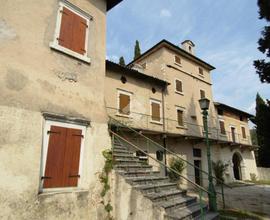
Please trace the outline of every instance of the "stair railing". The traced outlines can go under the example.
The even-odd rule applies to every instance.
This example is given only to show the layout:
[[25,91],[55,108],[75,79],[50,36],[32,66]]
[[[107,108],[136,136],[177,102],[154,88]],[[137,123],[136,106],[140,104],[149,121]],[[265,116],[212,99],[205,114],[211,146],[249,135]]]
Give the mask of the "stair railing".
[[[144,135],[127,125],[122,122],[119,121],[110,116],[109,117],[110,121],[109,122],[110,126],[116,126],[116,127],[118,130],[119,131],[123,129],[133,133],[134,134],[142,138],[147,141],[147,144],[150,145],[157,147],[163,150],[166,154],[168,153],[178,159],[179,159],[188,165],[199,171],[201,176],[201,180],[206,179],[208,180],[208,178],[203,178],[202,175],[207,175],[208,177],[208,172],[195,165],[187,160],[184,159],[171,150],[167,147],[165,148],[160,144],[156,142]],[[223,203],[223,208],[225,208],[225,204],[224,187],[225,186],[229,188],[233,188],[227,184],[224,183],[223,180],[219,179],[214,176],[211,177],[216,180],[216,182],[220,184],[221,190],[221,192],[216,192],[216,193],[221,195],[222,205]],[[168,166],[166,164],[166,170]],[[128,142],[132,143],[131,141]],[[149,158],[153,159],[152,157]],[[118,129],[121,128],[123,128],[122,129]],[[126,137],[125,137],[126,139],[128,138]],[[196,185],[200,186],[197,184],[196,184]]]
[[[123,137],[111,130],[109,130],[110,134],[112,135],[112,139],[113,141],[117,139],[122,141],[131,146],[137,150],[143,153],[153,160],[157,162],[164,167],[177,175],[181,178],[185,180],[193,186],[194,186],[196,191],[198,191],[198,195],[199,199],[200,208],[201,216],[200,214],[201,219],[204,219],[205,215],[203,203],[203,193],[211,194],[208,190],[192,181],[188,178],[183,175],[176,170],[168,166],[163,162],[158,160],[154,157],[149,154],[139,147],[131,142],[127,140]],[[152,179],[151,179],[152,181],[154,180]]]

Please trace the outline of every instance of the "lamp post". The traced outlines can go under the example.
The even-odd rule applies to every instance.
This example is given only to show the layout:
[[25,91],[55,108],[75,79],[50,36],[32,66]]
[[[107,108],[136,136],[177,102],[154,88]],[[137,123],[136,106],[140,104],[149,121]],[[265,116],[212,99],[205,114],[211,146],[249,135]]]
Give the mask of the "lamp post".
[[207,120],[208,116],[208,111],[210,102],[211,101],[206,98],[203,98],[199,100],[200,107],[202,111],[203,117],[203,123],[205,135],[205,140],[207,148],[207,152],[208,168],[208,179],[209,183],[208,190],[209,191],[208,195],[209,205],[209,209],[212,211],[217,211],[217,207],[216,194],[215,188],[213,183],[212,168],[211,154],[209,141],[208,132],[208,124]]

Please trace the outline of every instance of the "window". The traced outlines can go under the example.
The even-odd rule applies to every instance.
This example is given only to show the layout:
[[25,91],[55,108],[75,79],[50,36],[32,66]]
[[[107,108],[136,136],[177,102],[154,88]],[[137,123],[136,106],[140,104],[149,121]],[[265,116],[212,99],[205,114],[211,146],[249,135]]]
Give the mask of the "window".
[[175,63],[180,65],[181,63],[181,58],[179,56],[175,56]]
[[242,115],[240,116],[239,117],[240,121],[244,121],[244,117]]
[[203,72],[203,70],[200,66],[199,69],[199,74],[201,75],[205,74]]
[[47,121],[45,125],[44,135],[43,150],[43,166],[41,179],[42,181],[42,185],[44,189],[56,188],[71,187],[77,187],[80,179],[81,167],[81,157],[86,127],[83,126],[58,122]]
[[124,84],[128,81],[127,80],[125,76],[121,76],[121,78],[120,79],[123,84]]
[[175,91],[178,93],[183,93],[182,81],[181,81],[177,79],[175,81]]
[[200,97],[201,99],[206,97],[205,92],[204,90],[200,90]]
[[179,109],[177,109],[177,120],[178,126],[184,126],[183,115],[183,110]]
[[245,140],[246,138],[246,134],[245,127],[243,126],[241,126],[242,134],[242,136]]
[[224,135],[226,134],[225,127],[225,125],[224,121],[219,121],[220,129],[220,133]]
[[130,115],[130,100],[131,94],[127,92],[121,91],[119,91],[118,94],[118,109],[120,114],[123,115]]
[[196,157],[201,157],[202,153],[201,155],[201,149],[195,148],[193,148],[193,156]]
[[161,103],[160,101],[150,100],[151,108],[151,117],[152,121],[157,122],[161,122]]
[[60,7],[59,7],[57,20],[55,33],[54,40],[50,45],[54,49],[61,51],[69,55],[73,56],[86,62],[90,62],[90,58],[87,57],[88,35],[89,24],[91,19],[89,15],[82,11],[78,8],[69,3],[60,2]]
[[155,94],[156,92],[156,90],[153,86],[152,91],[152,93]]
[[163,161],[163,153],[164,155],[163,151],[159,150],[157,151],[156,152],[156,159],[160,161]]
[[143,151],[145,152],[140,151],[136,151],[136,157],[138,157],[140,161],[148,161],[148,156],[147,155],[148,151]]

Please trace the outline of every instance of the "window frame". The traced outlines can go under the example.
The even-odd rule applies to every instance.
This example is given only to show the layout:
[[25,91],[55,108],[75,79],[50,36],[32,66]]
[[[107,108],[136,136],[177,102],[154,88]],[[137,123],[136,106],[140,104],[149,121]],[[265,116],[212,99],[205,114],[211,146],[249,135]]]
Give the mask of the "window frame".
[[[162,121],[163,116],[162,111],[162,102],[158,100],[154,99],[150,99],[150,121],[151,123],[160,124],[160,125],[163,124],[163,119]],[[152,103],[159,104],[160,108],[160,121],[153,120],[152,117]]]
[[[245,139],[246,141],[247,137],[247,130],[245,126],[244,125],[240,125],[241,129],[241,133],[242,139]],[[242,131],[243,127],[245,131],[245,138],[243,135],[243,129]]]
[[[43,193],[50,192],[75,191],[74,190],[78,189],[82,189],[83,169],[84,150],[85,144],[86,130],[86,126],[82,125],[65,122],[62,122],[50,120],[45,120],[45,122],[43,128],[42,152],[41,161],[40,177],[39,180],[40,181],[39,192]],[[41,179],[45,174],[46,165],[47,159],[48,148],[49,140],[50,135],[46,132],[51,129],[51,126],[57,126],[67,128],[80,129],[84,138],[81,139],[80,154],[79,170],[78,173],[80,176],[80,178],[78,178],[78,182],[76,187],[66,187],[48,188],[44,188],[43,185],[43,180]]]
[[[174,64],[175,64],[181,67],[182,65],[182,60],[180,56],[176,55],[174,55]],[[176,60],[177,56],[180,60],[180,63],[176,62]]]
[[[202,67],[198,67],[198,71],[200,76],[204,76],[204,69]],[[201,72],[201,70],[202,70],[202,71]]]
[[[208,97],[206,95],[206,91],[204,89],[200,88],[199,89],[199,95],[200,99]],[[204,96],[206,97],[201,97],[201,91],[205,92],[204,93]]]
[[[184,95],[183,88],[183,81],[177,78],[175,78],[174,83],[175,94],[176,93],[182,95]],[[176,81],[182,82],[181,83],[181,85],[182,91],[177,91],[177,86]]]
[[[175,127],[180,128],[185,128],[185,124],[184,117],[185,111],[182,107],[176,106],[176,115],[177,121],[176,119],[177,123],[177,126]],[[179,125],[178,118],[178,110],[182,111],[183,115],[182,113],[183,125]]]
[[[49,45],[50,47],[51,48],[64,53],[71,56],[83,61],[87,63],[90,63],[91,61],[90,57],[88,55],[89,36],[90,22],[93,18],[89,15],[77,7],[68,2],[64,0],[59,1],[59,7],[57,11],[56,25],[55,27],[53,41],[51,41]],[[88,26],[86,30],[85,43],[85,54],[83,55],[69,49],[60,45],[57,39],[59,38],[60,34],[62,19],[62,15],[61,10],[62,11],[64,7],[86,20]]]
[[[220,135],[225,136],[227,136],[226,130],[225,121],[221,119],[218,120],[219,124]],[[224,131],[225,133],[220,132],[222,131],[220,124],[220,122],[223,122],[224,126]]]
[[[133,93],[131,92],[126,91],[118,89],[117,90],[117,114],[115,115],[123,117],[130,118],[132,113],[131,111],[132,107],[132,97]],[[130,110],[129,112],[131,113],[127,114],[122,114],[120,111],[120,94],[126,95],[129,96],[130,100],[129,107],[130,105]]]

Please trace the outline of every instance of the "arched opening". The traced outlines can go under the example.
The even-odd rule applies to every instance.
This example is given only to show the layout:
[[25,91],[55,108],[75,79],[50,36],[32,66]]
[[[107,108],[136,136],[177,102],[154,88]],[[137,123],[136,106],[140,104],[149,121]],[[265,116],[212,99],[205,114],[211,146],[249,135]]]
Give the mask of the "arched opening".
[[234,153],[233,156],[232,160],[233,164],[234,179],[235,178],[237,180],[242,180],[241,164],[242,159],[240,155],[238,153]]

